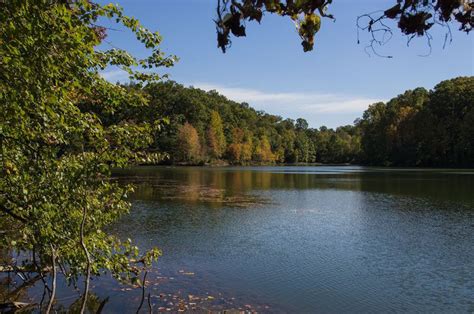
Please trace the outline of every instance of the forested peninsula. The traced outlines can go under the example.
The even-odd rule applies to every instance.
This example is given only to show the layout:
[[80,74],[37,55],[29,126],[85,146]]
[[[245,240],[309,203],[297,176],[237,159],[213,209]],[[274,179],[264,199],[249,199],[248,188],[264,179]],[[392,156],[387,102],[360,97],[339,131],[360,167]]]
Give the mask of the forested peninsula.
[[126,86],[128,90],[138,91],[150,99],[148,106],[135,106],[124,103],[108,106],[96,106],[86,101],[81,104],[81,110],[97,114],[104,125],[133,124],[140,125],[144,123],[161,126],[147,151],[165,153],[166,157],[159,163],[187,165],[222,164],[248,165],[253,164],[273,164],[314,163],[335,164],[345,163],[384,166],[463,167],[474,167],[474,77],[460,77],[441,82],[431,90],[416,88],[397,96],[385,103],[368,104],[368,109],[354,123],[333,129],[323,126],[318,129],[310,128],[304,118],[293,120],[255,110],[246,103],[237,103],[214,91],[208,91],[184,86],[172,81],[150,84],[143,87],[132,84]]

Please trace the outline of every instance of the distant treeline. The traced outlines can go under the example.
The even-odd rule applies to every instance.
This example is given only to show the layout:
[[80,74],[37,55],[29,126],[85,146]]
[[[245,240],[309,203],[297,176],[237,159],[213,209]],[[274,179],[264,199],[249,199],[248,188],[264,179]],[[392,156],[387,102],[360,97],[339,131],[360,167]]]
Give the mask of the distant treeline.
[[474,167],[474,77],[460,77],[454,79],[441,82],[431,91],[421,88],[414,89],[392,99],[386,103],[377,103],[372,105],[364,112],[363,117],[355,122],[361,136],[361,151],[359,152],[360,160],[365,163],[379,165],[414,166],[438,166]]
[[[309,128],[305,119],[286,119],[253,109],[246,103],[237,103],[215,92],[186,87],[171,81],[149,85],[143,88],[143,96],[152,98],[148,107],[135,107],[124,104],[117,105],[114,110],[101,110],[91,104],[83,105],[83,109],[96,112],[104,124],[147,122],[154,124],[161,123],[162,127],[150,150],[169,153],[171,163],[203,164],[224,161],[232,164],[273,163],[353,163],[390,166],[474,166],[474,77],[462,77],[441,82],[431,91],[421,88],[408,91],[384,103],[371,104],[361,118],[356,120],[354,124],[331,129],[323,126],[318,129]],[[129,88],[139,88],[130,84]]]

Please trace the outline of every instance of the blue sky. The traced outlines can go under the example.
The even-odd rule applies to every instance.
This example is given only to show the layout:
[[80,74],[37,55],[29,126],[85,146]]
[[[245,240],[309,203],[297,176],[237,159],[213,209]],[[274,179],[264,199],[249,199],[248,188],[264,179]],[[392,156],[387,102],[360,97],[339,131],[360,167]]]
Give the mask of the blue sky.
[[[313,128],[323,125],[331,127],[352,123],[354,119],[360,116],[370,103],[387,100],[409,89],[421,86],[430,89],[440,81],[458,76],[474,76],[474,43],[473,34],[467,35],[452,27],[453,41],[443,49],[445,29],[439,27],[431,31],[434,38],[432,53],[427,57],[419,56],[427,53],[429,49],[424,38],[414,41],[407,48],[407,38],[396,32],[390,43],[380,49],[380,53],[393,55],[392,59],[368,56],[363,48],[368,38],[364,33],[358,46],[355,22],[358,15],[389,7],[396,0],[335,0],[329,10],[336,18],[335,22],[325,18],[315,41],[315,50],[304,54],[300,44],[300,39],[291,20],[266,14],[261,25],[247,22],[247,38],[233,38],[232,46],[225,55],[217,47],[214,23],[216,0],[120,0],[116,2],[124,8],[126,14],[136,17],[149,29],[160,32],[164,38],[162,50],[167,53],[177,55],[180,59],[176,66],[162,72],[169,73],[171,79],[185,85],[190,85],[208,90],[214,89],[234,100],[247,102],[255,108],[290,118],[305,117]],[[146,52],[128,32],[109,30],[107,41],[115,46],[126,49],[139,56],[145,56]],[[124,74],[114,69],[109,69],[102,74],[111,81],[124,80]]]

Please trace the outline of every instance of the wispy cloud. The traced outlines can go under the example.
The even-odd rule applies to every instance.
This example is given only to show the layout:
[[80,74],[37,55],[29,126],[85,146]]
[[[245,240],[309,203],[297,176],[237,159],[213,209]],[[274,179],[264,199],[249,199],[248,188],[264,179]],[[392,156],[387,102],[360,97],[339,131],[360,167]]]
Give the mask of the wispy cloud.
[[130,79],[128,73],[120,69],[111,69],[104,71],[100,72],[100,75],[105,79],[113,83],[117,82],[126,82]]
[[239,102],[247,102],[255,108],[259,110],[264,110],[270,113],[292,118],[303,117],[307,119],[313,126],[325,124],[328,125],[334,124],[335,125],[350,123],[361,114],[371,104],[378,101],[382,101],[381,99],[359,96],[355,96],[316,92],[294,92],[288,93],[270,92],[253,89],[237,87],[231,87],[214,84],[197,82],[189,85],[205,90],[215,90],[233,100]]
[[338,95],[326,93],[310,92],[287,93],[267,92],[252,89],[233,87],[227,87],[214,84],[204,83],[193,83],[192,86],[205,90],[215,90],[233,100],[239,102],[247,102],[258,107],[262,107],[298,110],[308,110],[314,113],[349,113],[360,112],[366,109],[369,104],[379,101],[381,99],[354,96]]
[[[215,90],[230,99],[239,102],[247,102],[253,107],[258,110],[263,110],[269,113],[279,115],[285,118],[291,118],[295,119],[301,117],[306,119],[312,127],[317,127],[323,125],[331,127],[352,123],[356,118],[360,117],[365,109],[371,104],[383,100],[376,98],[338,94],[317,92],[272,92],[248,88],[228,86],[204,82],[196,82],[188,85],[208,91]],[[102,77],[111,82],[128,82],[128,75],[125,71],[118,69],[110,69],[105,71],[101,72]]]

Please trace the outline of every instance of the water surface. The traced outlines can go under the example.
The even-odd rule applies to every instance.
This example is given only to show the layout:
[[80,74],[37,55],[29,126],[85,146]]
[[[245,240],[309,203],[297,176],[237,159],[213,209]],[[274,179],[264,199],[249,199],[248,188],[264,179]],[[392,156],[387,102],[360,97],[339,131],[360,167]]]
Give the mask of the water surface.
[[[474,172],[469,170],[431,170],[346,167],[264,167],[242,168],[185,168],[141,167],[118,172],[117,177],[122,181],[136,184],[132,212],[112,229],[121,236],[135,239],[142,248],[159,246],[164,254],[149,277],[149,290],[153,302],[160,303],[159,293],[178,293],[180,297],[199,296],[203,298],[210,296],[209,308],[253,308],[259,311],[284,312],[474,312]],[[133,309],[137,292],[128,292],[128,301],[124,303],[124,291],[106,293],[104,289],[113,287],[114,283],[103,280],[95,287],[100,295],[110,295],[113,301],[104,310]]]

